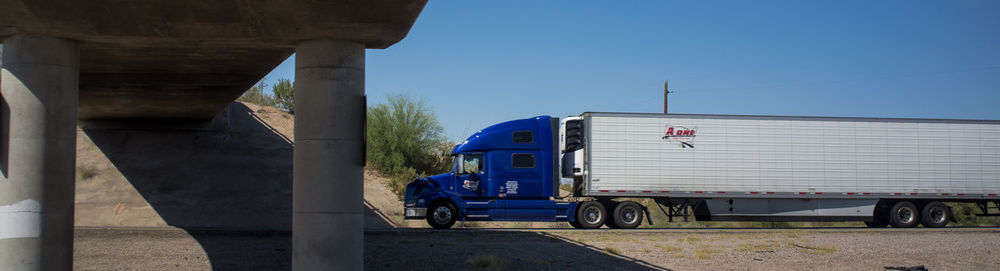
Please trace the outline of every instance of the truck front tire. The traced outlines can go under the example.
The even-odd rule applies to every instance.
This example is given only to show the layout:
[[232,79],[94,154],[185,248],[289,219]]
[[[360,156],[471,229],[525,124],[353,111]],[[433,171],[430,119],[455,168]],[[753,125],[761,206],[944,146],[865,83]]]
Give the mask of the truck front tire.
[[897,202],[890,210],[889,215],[889,221],[892,226],[896,228],[911,228],[916,226],[920,220],[920,211],[913,203],[906,201]]
[[426,221],[434,228],[441,229],[450,228],[456,221],[458,215],[455,206],[449,202],[442,201],[433,203],[428,209]]
[[607,216],[607,212],[605,208],[601,203],[594,201],[587,201],[579,204],[576,214],[576,222],[584,229],[595,229],[601,227],[604,223]]

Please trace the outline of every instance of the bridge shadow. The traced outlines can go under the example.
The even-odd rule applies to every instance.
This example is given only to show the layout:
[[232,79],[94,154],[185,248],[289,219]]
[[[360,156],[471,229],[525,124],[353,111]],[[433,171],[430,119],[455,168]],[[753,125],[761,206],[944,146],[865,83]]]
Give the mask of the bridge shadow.
[[606,250],[560,236],[543,232],[521,231],[465,230],[422,230],[384,231],[367,231],[365,237],[365,269],[370,270],[620,270],[670,270],[643,261],[620,254],[614,250]]
[[[294,141],[264,120],[253,108],[234,102],[223,114],[228,118],[214,120],[225,125],[197,125],[157,122],[106,123],[99,125],[82,125],[85,134],[138,193],[167,225],[183,229],[196,240],[207,257],[213,270],[289,270],[291,266],[292,170]],[[371,229],[365,233],[365,268],[371,270],[458,270],[479,268],[532,270],[543,269],[663,270],[649,264],[557,236],[531,232],[407,230],[377,230],[396,226],[390,216],[365,200],[365,227]],[[119,198],[88,195],[77,200],[85,200],[88,206],[115,206]],[[76,215],[92,215],[97,211],[81,210]],[[117,261],[142,259],[113,259]]]
[[[168,225],[184,229],[197,240],[206,253],[214,270],[288,270],[291,265],[292,185],[293,141],[263,120],[252,108],[240,103],[233,103],[211,123],[194,124],[156,121],[104,122],[81,125],[83,131],[129,183]],[[370,227],[391,227],[391,221],[366,220]],[[108,200],[96,204],[115,206],[115,202]],[[378,213],[366,205],[366,213]],[[76,215],[87,215],[84,211]]]

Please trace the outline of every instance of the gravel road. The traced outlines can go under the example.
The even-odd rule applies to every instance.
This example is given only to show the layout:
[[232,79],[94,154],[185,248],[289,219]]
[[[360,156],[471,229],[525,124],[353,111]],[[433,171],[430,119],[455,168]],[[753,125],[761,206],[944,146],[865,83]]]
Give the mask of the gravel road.
[[[998,270],[1000,262],[992,250],[1000,250],[1000,230],[993,228],[874,230],[862,229],[749,230],[739,229],[657,230],[614,231],[550,230],[371,230],[365,234],[365,267],[369,270],[553,270],[576,269],[611,270],[789,270],[812,269],[835,270],[882,270],[886,267],[909,267],[922,265],[931,270]],[[192,231],[152,229],[77,229],[75,239],[75,270],[287,270],[290,264],[290,234],[286,232],[216,231]]]

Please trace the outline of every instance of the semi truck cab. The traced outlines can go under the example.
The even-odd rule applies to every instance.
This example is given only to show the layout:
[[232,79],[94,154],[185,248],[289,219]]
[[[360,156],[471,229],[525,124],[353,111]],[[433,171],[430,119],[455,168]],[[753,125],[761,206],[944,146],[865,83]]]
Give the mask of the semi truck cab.
[[539,116],[533,118],[509,121],[491,126],[475,133],[454,148],[451,154],[454,162],[451,172],[414,180],[407,185],[404,200],[406,219],[426,219],[430,225],[436,228],[448,228],[458,221],[573,221],[576,202],[563,202],[555,200],[559,195],[559,119],[547,116]]

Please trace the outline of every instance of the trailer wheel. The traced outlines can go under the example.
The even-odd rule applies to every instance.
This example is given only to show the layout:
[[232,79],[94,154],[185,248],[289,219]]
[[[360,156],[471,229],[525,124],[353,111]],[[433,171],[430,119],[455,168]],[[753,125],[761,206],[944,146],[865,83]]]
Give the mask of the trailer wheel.
[[896,228],[910,228],[915,227],[920,220],[920,215],[917,207],[913,203],[906,201],[897,202],[890,210],[889,215],[889,221],[892,226]]
[[613,212],[613,222],[618,228],[629,229],[637,228],[641,224],[643,217],[642,206],[635,202],[629,201],[625,201],[617,204]]
[[449,202],[441,201],[443,202],[437,202],[431,205],[428,211],[426,221],[433,227],[439,229],[446,229],[451,227],[457,220],[457,211],[453,204]]
[[605,222],[607,211],[601,203],[594,201],[587,201],[579,204],[576,215],[576,222],[584,229],[595,229],[601,227]]
[[933,228],[944,227],[948,223],[951,218],[951,215],[948,207],[940,202],[935,201],[929,203],[924,206],[921,215],[921,223],[924,227]]

